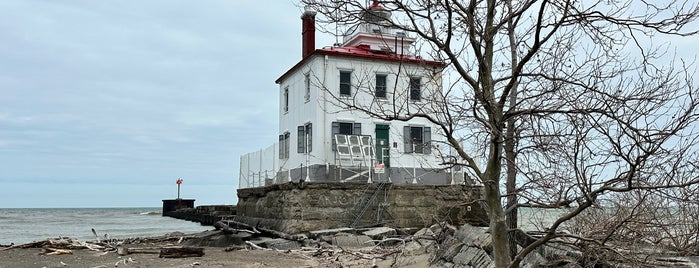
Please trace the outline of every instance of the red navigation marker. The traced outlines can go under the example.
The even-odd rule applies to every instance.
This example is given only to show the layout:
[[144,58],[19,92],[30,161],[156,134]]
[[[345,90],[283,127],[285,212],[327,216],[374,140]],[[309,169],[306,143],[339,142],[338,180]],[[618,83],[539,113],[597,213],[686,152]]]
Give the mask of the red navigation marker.
[[182,184],[183,180],[180,178],[178,178],[176,182],[178,186],[178,190],[177,197],[178,201],[180,198],[180,185]]

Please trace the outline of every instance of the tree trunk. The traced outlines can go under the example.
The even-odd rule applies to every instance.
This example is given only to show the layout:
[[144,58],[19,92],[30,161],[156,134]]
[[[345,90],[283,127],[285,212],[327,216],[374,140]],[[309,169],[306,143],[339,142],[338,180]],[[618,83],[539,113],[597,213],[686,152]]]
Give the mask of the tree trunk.
[[511,262],[508,240],[508,229],[501,200],[500,185],[500,177],[502,165],[501,163],[502,157],[502,137],[497,130],[492,132],[490,155],[485,176],[484,184],[485,198],[488,205],[490,220],[490,228],[492,240],[495,263],[496,267],[501,268],[508,267]]
[[[516,135],[516,120],[511,117],[507,119],[505,133],[504,148],[506,168],[506,180],[505,184],[506,190],[506,210],[508,211],[506,217],[506,222],[509,229],[508,235],[509,239],[509,250],[510,258],[514,260],[518,250],[514,232],[518,227],[518,214],[516,186],[517,169],[516,160],[516,148],[517,144]],[[516,67],[519,62],[517,54],[517,47],[515,37],[515,27],[512,20],[508,20],[508,33],[510,52],[512,77],[516,77],[517,73]],[[519,83],[517,79],[512,88],[508,97],[509,108],[512,109],[517,106],[518,85]],[[507,3],[509,13],[512,14],[512,4],[510,0]]]

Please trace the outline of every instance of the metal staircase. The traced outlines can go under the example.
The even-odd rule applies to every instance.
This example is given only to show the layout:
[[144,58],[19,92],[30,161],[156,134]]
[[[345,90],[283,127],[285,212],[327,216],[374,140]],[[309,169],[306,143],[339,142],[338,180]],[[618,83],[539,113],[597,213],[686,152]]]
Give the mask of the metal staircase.
[[[369,197],[358,204],[357,209],[358,207],[358,211],[355,215],[355,218],[351,221],[350,227],[357,227],[357,225],[365,214],[369,208],[370,208],[374,201],[381,192],[385,192],[384,190],[388,183],[382,180],[377,186]],[[377,205],[377,216],[375,224],[379,224],[382,218],[380,218],[382,210],[384,210],[387,205],[385,202],[382,202]],[[384,195],[384,199],[386,198]],[[385,190],[388,191],[388,189]]]

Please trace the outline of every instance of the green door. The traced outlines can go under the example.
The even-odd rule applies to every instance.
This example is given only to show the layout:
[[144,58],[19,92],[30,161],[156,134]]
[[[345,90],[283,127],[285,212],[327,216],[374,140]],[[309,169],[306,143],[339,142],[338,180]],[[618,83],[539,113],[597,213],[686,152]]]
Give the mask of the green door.
[[376,151],[377,162],[384,164],[387,169],[390,165],[390,158],[389,151],[390,153],[389,132],[389,125],[384,125],[376,124],[376,131],[375,135],[376,139],[375,143]]

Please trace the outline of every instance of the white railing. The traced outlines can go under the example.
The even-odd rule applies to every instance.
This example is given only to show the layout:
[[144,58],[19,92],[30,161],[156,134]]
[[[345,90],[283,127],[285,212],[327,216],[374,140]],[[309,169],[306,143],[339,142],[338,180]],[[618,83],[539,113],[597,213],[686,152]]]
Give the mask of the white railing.
[[278,170],[279,172],[280,163],[277,155],[279,143],[274,143],[274,144],[264,149],[241,156],[240,163],[239,188],[250,188],[264,186],[266,180],[275,180]]

